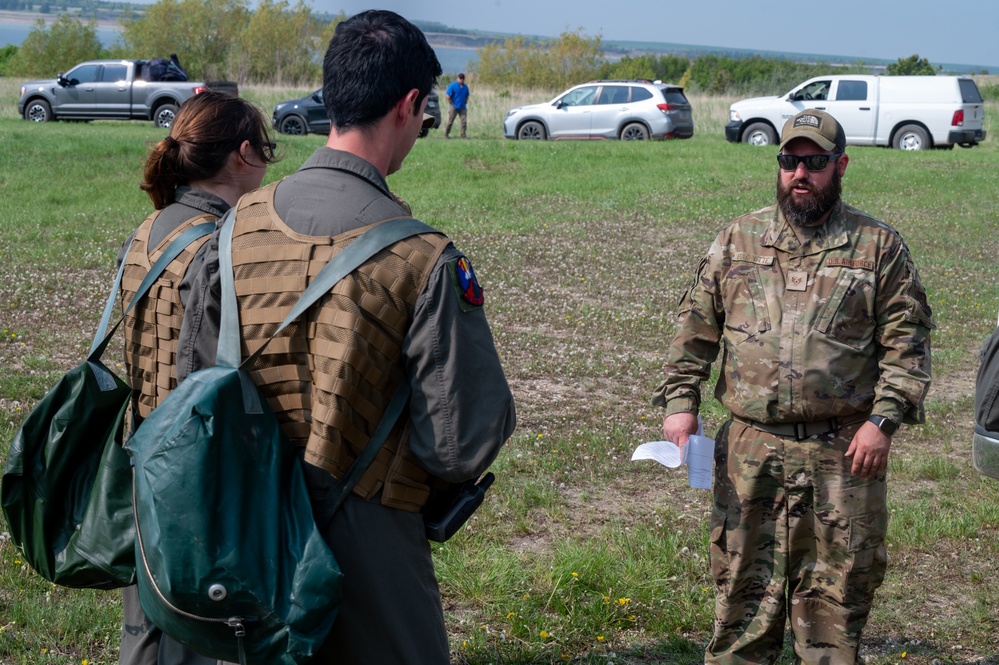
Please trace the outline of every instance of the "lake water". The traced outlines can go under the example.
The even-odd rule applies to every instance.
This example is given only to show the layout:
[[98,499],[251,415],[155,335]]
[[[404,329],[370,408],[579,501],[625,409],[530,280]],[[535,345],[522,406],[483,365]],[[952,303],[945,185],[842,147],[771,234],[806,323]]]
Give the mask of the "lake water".
[[[14,23],[0,22],[0,47],[10,44],[16,45],[20,45],[34,27],[34,23]],[[117,29],[98,27],[96,31],[97,36],[106,47],[111,45],[118,33]]]
[[[476,50],[438,47],[435,50],[444,72],[453,74],[468,69],[469,62],[476,60],[477,54]],[[14,23],[0,22],[0,47],[9,44],[20,45],[35,25],[31,23]],[[118,35],[118,29],[98,27],[96,31],[98,37],[105,46],[110,46]]]

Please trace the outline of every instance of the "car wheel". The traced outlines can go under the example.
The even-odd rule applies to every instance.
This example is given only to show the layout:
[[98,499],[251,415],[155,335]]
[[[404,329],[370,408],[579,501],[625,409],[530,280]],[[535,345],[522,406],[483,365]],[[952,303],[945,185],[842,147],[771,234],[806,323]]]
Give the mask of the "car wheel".
[[154,113],[153,120],[156,127],[167,129],[171,128],[179,109],[177,106],[171,103],[167,103],[157,107]]
[[33,100],[25,107],[23,115],[24,119],[35,122],[47,122],[53,120],[50,104],[43,100]]
[[279,124],[278,129],[280,133],[291,135],[304,135],[308,133],[306,121],[300,116],[291,114],[284,117]]
[[544,126],[540,123],[535,121],[530,121],[523,124],[519,129],[517,133],[518,140],[546,140],[547,136]]
[[650,136],[648,129],[642,124],[637,122],[626,125],[621,132],[620,136],[621,140],[648,140]]
[[777,144],[777,138],[776,133],[772,127],[765,123],[753,123],[747,127],[742,136],[742,142],[748,144],[758,146],[767,146]]
[[898,130],[893,140],[893,148],[898,149],[912,151],[929,149],[931,147],[928,135],[922,127],[915,125],[906,125]]

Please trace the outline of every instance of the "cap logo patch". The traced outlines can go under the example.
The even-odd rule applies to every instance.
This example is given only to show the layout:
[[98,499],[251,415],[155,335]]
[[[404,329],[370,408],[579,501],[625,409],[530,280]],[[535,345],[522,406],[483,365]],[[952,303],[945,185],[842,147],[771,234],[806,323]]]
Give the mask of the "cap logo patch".
[[807,126],[818,128],[820,126],[821,122],[819,117],[812,115],[803,115],[794,119],[792,127]]

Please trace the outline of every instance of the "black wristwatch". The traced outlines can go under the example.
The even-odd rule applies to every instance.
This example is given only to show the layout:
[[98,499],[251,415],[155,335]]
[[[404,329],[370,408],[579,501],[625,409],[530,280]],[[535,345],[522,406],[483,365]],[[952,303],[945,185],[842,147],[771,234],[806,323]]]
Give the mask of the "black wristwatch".
[[899,426],[899,423],[887,417],[875,414],[873,414],[867,419],[876,425],[882,433],[890,437],[896,432]]

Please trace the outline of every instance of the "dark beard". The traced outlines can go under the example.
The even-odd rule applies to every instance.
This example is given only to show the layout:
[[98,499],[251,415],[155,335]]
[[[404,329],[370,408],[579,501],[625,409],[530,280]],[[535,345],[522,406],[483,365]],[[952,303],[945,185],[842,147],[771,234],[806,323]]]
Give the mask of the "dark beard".
[[782,183],[779,172],[777,180],[777,199],[778,205],[786,220],[792,224],[801,227],[811,227],[835,206],[841,196],[841,177],[838,171],[834,171],[832,180],[824,190],[816,190],[810,181],[801,184],[810,190],[810,195],[796,200],[792,191],[799,183],[795,179],[785,187]]

